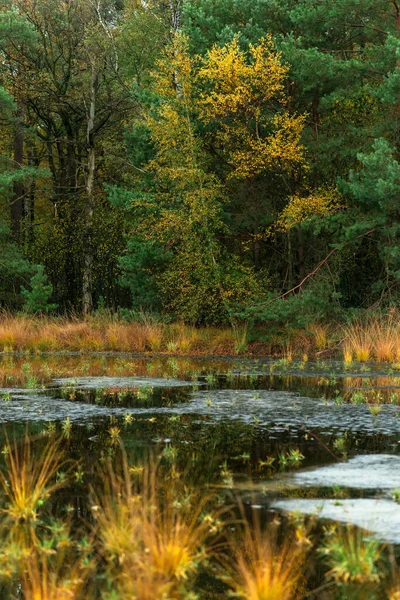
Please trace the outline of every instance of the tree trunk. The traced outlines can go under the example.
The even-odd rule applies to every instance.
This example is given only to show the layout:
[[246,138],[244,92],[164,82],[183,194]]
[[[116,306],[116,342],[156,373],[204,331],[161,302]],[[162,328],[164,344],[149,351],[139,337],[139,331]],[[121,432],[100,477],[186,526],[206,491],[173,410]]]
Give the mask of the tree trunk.
[[94,137],[96,106],[96,98],[98,86],[98,73],[94,66],[92,66],[91,92],[87,128],[87,150],[88,148],[87,163],[86,196],[85,209],[85,247],[83,261],[83,276],[82,303],[84,315],[89,315],[93,309],[92,280],[92,273],[94,254],[93,250],[92,229],[93,221],[94,189],[96,160]]
[[[23,217],[24,207],[24,186],[22,181],[15,181],[13,188],[13,197],[11,203],[11,226],[13,238],[18,244],[21,240],[21,225]],[[16,128],[14,138],[13,158],[15,167],[17,170],[22,166],[23,162],[24,137],[22,123],[18,120],[16,123]]]

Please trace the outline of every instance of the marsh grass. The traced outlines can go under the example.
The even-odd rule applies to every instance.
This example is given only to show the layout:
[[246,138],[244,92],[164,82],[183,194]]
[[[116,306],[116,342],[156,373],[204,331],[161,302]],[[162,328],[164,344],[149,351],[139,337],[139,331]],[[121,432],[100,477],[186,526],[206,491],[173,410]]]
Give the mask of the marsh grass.
[[313,323],[308,328],[308,332],[312,335],[314,339],[314,343],[317,350],[321,351],[328,347],[329,331],[329,327],[325,324],[317,323]]
[[201,355],[234,355],[249,353],[282,355],[289,344],[294,355],[310,354],[329,347],[333,342],[334,334],[327,326],[319,324],[312,325],[306,330],[294,331],[268,342],[250,341],[248,327],[244,325],[229,327],[196,327],[183,323],[174,323],[168,324],[157,322],[143,315],[139,322],[130,322],[113,318],[111,314],[101,318],[95,315],[85,320],[78,317],[35,317],[22,314],[14,315],[3,311],[0,315],[0,351],[5,353],[26,352],[34,355],[45,352],[64,351],[75,351],[83,353],[91,353],[100,351],[146,353],[146,352]]
[[107,351],[136,352],[175,352],[179,354],[209,354],[213,353],[235,354],[236,332],[228,328],[198,328],[179,323],[169,325],[154,322],[143,317],[142,322],[127,322],[120,320],[91,318],[84,320],[74,317],[67,318],[35,317],[24,315],[14,315],[3,312],[0,316],[0,351],[8,353],[26,351],[34,354],[59,350],[86,352]]
[[62,481],[57,481],[56,475],[63,469],[68,469],[68,463],[62,453],[60,443],[51,439],[46,445],[39,458],[33,452],[31,440],[26,436],[22,446],[18,446],[15,440],[12,444],[8,439],[5,449],[7,467],[5,472],[0,471],[0,484],[5,500],[5,506],[1,511],[11,523],[18,524],[27,523],[33,525],[37,522],[40,510],[53,493],[65,484],[65,477]]
[[77,552],[67,531],[67,536],[60,542],[54,541],[53,547],[47,548],[32,548],[24,559],[21,577],[21,586],[24,600],[79,600],[91,597],[87,583],[90,575],[94,569],[94,565],[91,561],[86,559],[85,553]]
[[100,541],[100,553],[106,564],[108,579],[113,581],[117,592],[123,598],[141,598],[150,600],[156,598],[189,598],[192,584],[198,568],[212,553],[213,540],[219,531],[218,517],[207,512],[208,497],[189,490],[180,482],[180,474],[173,469],[161,472],[161,465],[152,461],[149,466],[139,468],[128,464],[126,454],[122,451],[122,461],[119,475],[109,465],[102,475],[103,487],[101,492],[93,491],[93,504],[92,509],[97,521],[97,534]]
[[240,536],[240,542],[236,537],[231,539],[232,556],[222,563],[227,574],[223,577],[234,593],[235,597],[251,600],[291,600],[297,597],[304,578],[305,565],[311,542],[307,536],[301,538],[293,531],[283,537],[279,535],[279,524],[271,523],[266,527],[262,527],[260,522],[259,511],[253,511],[250,522],[245,513],[242,505],[240,509],[242,517],[241,535],[236,529],[235,534]]
[[400,355],[400,316],[397,310],[393,310],[387,314],[381,313],[370,316],[363,320],[356,321],[350,325],[344,328],[345,339],[343,347],[343,354],[350,353],[360,362],[366,362],[370,360],[375,360],[379,362],[395,362]]

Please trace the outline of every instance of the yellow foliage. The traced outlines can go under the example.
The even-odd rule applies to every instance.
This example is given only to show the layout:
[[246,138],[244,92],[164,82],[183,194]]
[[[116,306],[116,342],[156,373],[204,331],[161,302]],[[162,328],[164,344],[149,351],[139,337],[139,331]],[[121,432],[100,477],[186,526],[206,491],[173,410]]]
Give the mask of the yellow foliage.
[[250,53],[253,61],[249,62],[247,55],[240,50],[237,38],[222,48],[215,46],[208,54],[205,64],[200,70],[199,75],[206,82],[213,85],[213,90],[202,95],[202,104],[204,117],[210,121],[218,117],[237,116],[242,117],[244,112],[248,118],[259,119],[263,107],[267,102],[279,100],[285,104],[284,83],[288,68],[281,63],[281,55],[275,51],[271,36],[268,36],[261,40],[258,46],[250,46]]
[[231,177],[246,178],[253,177],[267,170],[278,169],[289,172],[304,162],[304,154],[301,139],[304,120],[302,116],[290,114],[286,107],[285,84],[288,68],[281,61],[281,54],[275,51],[272,38],[268,36],[261,40],[257,46],[250,45],[250,55],[241,50],[237,38],[223,48],[215,47],[210,51],[199,73],[199,77],[208,91],[200,96],[200,116],[205,122],[218,121],[219,129],[217,136],[220,145],[228,154],[228,160],[233,167]]
[[299,194],[295,195],[290,199],[289,203],[280,214],[276,223],[276,230],[284,232],[314,216],[325,216],[339,210],[343,206],[341,198],[336,189],[332,188],[330,189],[319,189],[306,196]]

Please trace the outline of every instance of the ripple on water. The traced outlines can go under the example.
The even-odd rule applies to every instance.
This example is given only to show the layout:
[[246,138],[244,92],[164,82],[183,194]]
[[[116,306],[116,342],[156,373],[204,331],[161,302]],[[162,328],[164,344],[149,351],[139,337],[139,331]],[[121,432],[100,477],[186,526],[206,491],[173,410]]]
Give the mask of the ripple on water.
[[374,417],[370,412],[368,406],[347,404],[339,405],[318,399],[299,396],[293,392],[268,390],[258,390],[256,399],[252,390],[226,390],[217,390],[192,392],[190,402],[184,406],[172,408],[174,412],[203,414],[209,415],[214,419],[236,419],[249,423],[255,420],[261,425],[268,425],[270,432],[281,432],[283,427],[314,429],[338,433],[349,431],[360,432],[366,435],[374,435],[379,434],[390,435],[400,433],[400,419],[394,417],[399,408],[391,405],[382,405],[380,414]]

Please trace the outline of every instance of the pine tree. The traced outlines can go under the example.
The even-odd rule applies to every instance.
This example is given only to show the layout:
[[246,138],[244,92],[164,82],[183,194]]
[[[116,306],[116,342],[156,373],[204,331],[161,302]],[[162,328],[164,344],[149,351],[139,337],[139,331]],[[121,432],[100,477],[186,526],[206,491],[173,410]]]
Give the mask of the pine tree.
[[21,292],[24,299],[24,310],[29,313],[47,313],[56,309],[57,305],[49,301],[53,291],[53,286],[48,281],[47,275],[45,274],[43,266],[41,265],[36,267],[36,272],[31,279],[30,284],[30,291],[24,287],[21,288]]

